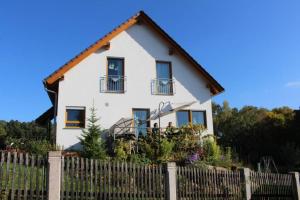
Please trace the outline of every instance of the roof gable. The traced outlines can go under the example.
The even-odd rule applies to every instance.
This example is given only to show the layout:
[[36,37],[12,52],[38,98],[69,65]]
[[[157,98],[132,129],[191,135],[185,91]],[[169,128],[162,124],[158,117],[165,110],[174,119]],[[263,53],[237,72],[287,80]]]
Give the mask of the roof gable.
[[207,80],[209,84],[207,85],[210,89],[212,94],[215,95],[225,90],[206,70],[185,51],[178,43],[174,40],[162,29],[147,15],[142,11],[140,12],[133,16],[106,35],[87,48],[65,64],[46,78],[45,78],[44,82],[46,86],[51,86],[57,83],[57,82],[65,73],[87,57],[99,49],[107,45],[109,41],[118,35],[118,34],[136,24],[140,23],[145,24],[152,28],[165,40],[170,43],[171,47],[175,49],[175,51],[183,55],[183,57],[187,59],[203,76]]

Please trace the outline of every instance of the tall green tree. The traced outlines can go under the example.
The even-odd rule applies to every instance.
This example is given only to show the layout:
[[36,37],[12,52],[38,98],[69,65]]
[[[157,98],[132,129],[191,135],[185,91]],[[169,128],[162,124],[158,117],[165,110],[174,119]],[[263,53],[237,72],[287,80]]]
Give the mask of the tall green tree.
[[105,148],[105,144],[102,138],[103,131],[102,131],[100,126],[96,123],[100,120],[96,117],[96,110],[94,106],[90,109],[91,114],[89,118],[88,119],[88,125],[86,130],[83,130],[83,134],[82,134],[81,138],[79,138],[83,149],[82,150],[83,156],[88,158],[99,159],[104,159],[107,157]]
[[231,147],[238,155],[241,160],[245,163],[251,164],[254,166],[261,161],[261,157],[270,156],[275,160],[276,165],[284,170],[295,170],[300,169],[299,155],[300,149],[300,125],[295,121],[295,111],[287,107],[276,108],[271,110],[252,106],[245,106],[239,109],[230,107],[228,102],[224,102],[223,105],[213,104],[213,108],[214,126],[215,132],[219,137],[218,143],[225,147]]

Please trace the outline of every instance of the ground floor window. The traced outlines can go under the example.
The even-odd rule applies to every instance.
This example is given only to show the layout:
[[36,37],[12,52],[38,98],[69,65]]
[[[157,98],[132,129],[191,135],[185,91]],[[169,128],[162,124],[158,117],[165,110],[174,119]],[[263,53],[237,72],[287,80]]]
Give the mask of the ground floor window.
[[177,126],[180,127],[189,123],[190,120],[189,111],[178,111],[177,114]]
[[150,127],[150,119],[149,121],[150,114],[150,110],[148,109],[133,109],[133,124],[135,132],[137,136],[146,135],[148,127]]
[[85,107],[67,107],[66,110],[66,114],[65,127],[70,128],[84,128],[85,126]]
[[177,122],[177,126],[180,127],[189,123],[196,124],[201,124],[205,126],[206,128],[206,112],[204,111],[186,110],[181,110],[183,111],[178,111],[176,114]]

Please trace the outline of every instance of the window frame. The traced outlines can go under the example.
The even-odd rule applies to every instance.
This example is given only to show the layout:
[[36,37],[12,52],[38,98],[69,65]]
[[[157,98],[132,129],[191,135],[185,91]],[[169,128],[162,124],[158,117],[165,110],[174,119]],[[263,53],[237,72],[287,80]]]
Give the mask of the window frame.
[[179,126],[178,119],[178,112],[188,112],[188,123],[192,122],[191,121],[191,116],[189,110],[178,110],[176,113],[176,126],[179,127],[182,127],[180,126]]
[[[86,122],[86,109],[85,107],[77,106],[67,106],[65,110],[65,128],[72,129],[78,129],[85,128]],[[68,120],[68,110],[76,110],[83,111],[84,116],[83,117],[83,121],[75,120]],[[69,126],[66,124],[76,124],[79,126]],[[80,124],[83,124],[81,127]]]
[[[150,117],[150,109],[148,108],[132,108],[132,126],[135,130],[137,127],[136,125],[135,127],[134,111],[147,111],[147,118],[149,119]],[[147,121],[147,125],[146,128],[151,128],[151,121],[152,120]]]
[[172,64],[172,62],[170,61],[156,60],[155,66],[156,74],[156,78],[158,79],[157,69],[157,65],[158,63],[167,64],[169,65],[169,70],[170,74],[169,75],[169,79],[171,79],[172,81],[173,77]]
[[206,110],[193,110],[195,109],[189,110],[185,109],[183,110],[178,110],[176,113],[176,123],[177,127],[179,127],[178,125],[177,112],[179,112],[183,111],[188,112],[188,123],[192,123],[193,119],[192,113],[195,112],[202,112],[204,115],[204,123],[203,125],[206,129],[207,127],[207,117]]
[[[104,92],[108,93],[117,94],[121,94],[125,93],[126,89],[125,88],[126,81],[125,72],[125,58],[123,57],[119,57],[107,56],[106,59],[106,73],[105,77],[106,91]],[[109,77],[110,75],[108,74],[109,70],[109,60],[121,60],[122,62],[122,74],[120,75],[122,78],[122,83],[123,87],[122,90],[113,90],[109,89]]]
[[108,76],[109,66],[109,60],[121,60],[122,62],[122,75],[120,75],[124,77],[125,71],[125,58],[123,57],[114,57],[108,56],[106,59],[106,75],[108,78],[109,74]]
[[191,120],[190,118],[191,122],[193,121],[193,117],[192,113],[195,112],[199,112],[203,113],[204,117],[203,115],[204,119],[204,124],[203,125],[206,129],[207,127],[207,119],[206,110],[190,110],[190,116]]
[[174,85],[173,78],[173,70],[172,63],[171,61],[157,60],[155,62],[155,72],[156,80],[160,79],[158,77],[157,64],[161,63],[164,64],[168,64],[169,66],[169,80],[171,81],[170,88],[170,92],[165,94],[161,93],[155,94],[156,95],[169,96],[173,96],[174,94],[174,88],[173,83]]

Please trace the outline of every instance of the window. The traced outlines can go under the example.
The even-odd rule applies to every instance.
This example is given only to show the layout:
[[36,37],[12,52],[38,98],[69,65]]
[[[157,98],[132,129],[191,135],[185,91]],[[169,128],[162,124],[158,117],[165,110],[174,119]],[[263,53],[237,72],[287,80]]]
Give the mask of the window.
[[178,111],[176,115],[177,115],[177,126],[180,127],[189,123],[196,124],[201,124],[205,126],[206,128],[206,112],[204,111],[197,111],[186,110],[182,111]]
[[173,87],[172,74],[172,70],[171,63],[169,62],[161,61],[157,61],[156,64],[156,78],[154,86],[155,90],[154,93],[159,94],[168,95],[172,95],[173,93]]
[[156,68],[157,78],[160,79],[172,79],[171,67],[171,63],[170,62],[158,61],[156,63]]
[[150,119],[149,121],[150,115],[150,110],[148,109],[133,109],[133,123],[135,132],[137,136],[146,135],[147,133],[147,128],[150,127]]
[[178,111],[177,114],[177,126],[180,127],[189,123],[190,119],[189,118],[189,111]]
[[107,75],[107,90],[109,91],[120,92],[124,91],[124,59],[122,58],[108,58]]
[[202,124],[202,125],[206,126],[206,116],[205,111],[191,111],[192,113],[192,123],[195,124]]
[[66,119],[65,126],[68,128],[84,128],[85,126],[85,108],[83,107],[67,107],[66,110]]

